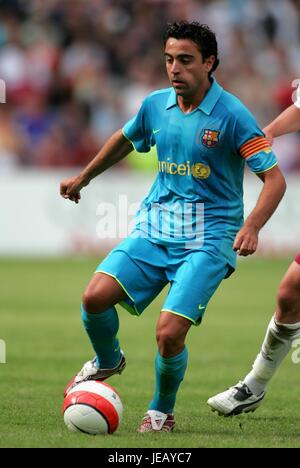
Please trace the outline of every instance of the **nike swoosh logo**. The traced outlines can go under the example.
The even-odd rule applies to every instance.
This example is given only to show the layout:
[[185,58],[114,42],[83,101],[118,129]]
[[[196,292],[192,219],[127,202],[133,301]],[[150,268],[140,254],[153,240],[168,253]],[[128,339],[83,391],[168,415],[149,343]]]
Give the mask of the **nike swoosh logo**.
[[198,306],[199,310],[202,310],[206,308],[206,306],[202,306],[201,304]]
[[154,130],[153,128],[153,134],[154,134],[158,133],[161,129]]

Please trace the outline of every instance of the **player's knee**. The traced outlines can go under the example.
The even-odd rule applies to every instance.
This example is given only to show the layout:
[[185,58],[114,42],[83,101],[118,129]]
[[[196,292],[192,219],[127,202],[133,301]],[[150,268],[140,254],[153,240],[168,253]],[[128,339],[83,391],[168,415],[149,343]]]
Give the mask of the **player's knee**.
[[167,357],[168,355],[172,355],[176,354],[178,349],[182,348],[180,341],[177,336],[175,336],[166,328],[162,329],[158,329],[157,331],[156,338],[160,354],[163,356]]
[[277,302],[280,314],[284,317],[287,313],[288,314],[290,315],[295,308],[296,303],[299,301],[299,294],[293,288],[286,284],[282,284],[279,288],[277,295]]
[[93,286],[87,288],[83,295],[83,299],[82,300],[84,308],[88,313],[99,313],[105,311],[109,307],[108,300],[102,287],[100,286]]

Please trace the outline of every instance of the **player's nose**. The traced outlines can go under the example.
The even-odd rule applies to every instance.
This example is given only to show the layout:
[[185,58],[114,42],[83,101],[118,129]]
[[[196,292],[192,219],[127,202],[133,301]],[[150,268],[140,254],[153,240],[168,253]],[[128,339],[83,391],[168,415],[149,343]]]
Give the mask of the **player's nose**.
[[174,61],[171,66],[171,72],[174,77],[175,77],[179,74],[180,70],[180,67],[177,61]]

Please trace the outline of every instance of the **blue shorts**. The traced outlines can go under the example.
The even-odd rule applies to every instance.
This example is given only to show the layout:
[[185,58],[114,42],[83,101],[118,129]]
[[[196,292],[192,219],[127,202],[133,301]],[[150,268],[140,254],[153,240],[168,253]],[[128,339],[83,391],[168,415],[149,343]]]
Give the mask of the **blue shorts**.
[[128,237],[114,249],[110,253],[97,268],[95,272],[102,272],[115,278],[129,297],[119,303],[134,315],[140,315],[146,307],[150,304],[166,285],[170,282],[170,288],[162,310],[170,312],[185,317],[196,325],[200,324],[207,305],[210,299],[223,279],[231,274],[233,269],[228,263],[227,259],[207,251],[199,250],[191,250],[175,247],[168,247],[154,243],[142,237]]

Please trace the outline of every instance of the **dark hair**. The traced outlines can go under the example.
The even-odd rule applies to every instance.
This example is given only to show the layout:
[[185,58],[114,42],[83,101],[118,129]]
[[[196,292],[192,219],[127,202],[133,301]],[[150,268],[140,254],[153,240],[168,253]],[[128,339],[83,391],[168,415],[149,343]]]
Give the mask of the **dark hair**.
[[216,69],[219,64],[218,53],[218,47],[216,38],[215,34],[207,25],[194,21],[195,22],[179,21],[181,22],[168,23],[164,36],[164,45],[166,45],[167,40],[171,37],[177,39],[189,39],[193,41],[197,46],[202,55],[204,60],[213,54],[215,57],[215,61],[209,75]]

